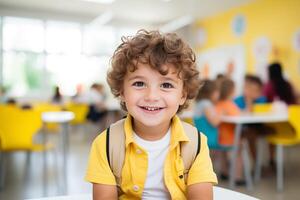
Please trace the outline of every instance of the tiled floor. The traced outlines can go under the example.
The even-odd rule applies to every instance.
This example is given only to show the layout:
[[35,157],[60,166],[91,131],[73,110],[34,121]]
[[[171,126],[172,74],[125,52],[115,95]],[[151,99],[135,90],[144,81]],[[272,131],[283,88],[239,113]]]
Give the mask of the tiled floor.
[[[17,200],[29,198],[36,198],[44,196],[44,189],[42,167],[42,153],[33,153],[29,167],[26,167],[26,154],[21,152],[9,156],[6,174],[6,180],[4,189],[0,193],[0,200]],[[276,182],[274,173],[266,176],[257,184],[255,184],[253,191],[249,192],[243,187],[239,187],[235,190],[249,194],[263,200],[287,200],[300,199],[300,159],[299,155],[300,151],[300,146],[289,148],[285,151],[285,185],[284,192],[280,193],[276,191]],[[70,135],[70,149],[68,163],[68,194],[74,194],[91,193],[91,185],[83,180],[90,146],[92,140],[93,134],[89,133],[92,131],[83,132],[88,129],[72,129]],[[61,187],[59,181],[61,177],[56,166],[60,167],[61,152],[57,152],[58,165],[55,165],[55,157],[53,152],[50,152],[48,158],[48,178],[47,195],[50,196],[57,195]],[[224,187],[228,187],[228,182],[220,182],[219,186]],[[56,141],[58,137],[53,137],[52,140]]]

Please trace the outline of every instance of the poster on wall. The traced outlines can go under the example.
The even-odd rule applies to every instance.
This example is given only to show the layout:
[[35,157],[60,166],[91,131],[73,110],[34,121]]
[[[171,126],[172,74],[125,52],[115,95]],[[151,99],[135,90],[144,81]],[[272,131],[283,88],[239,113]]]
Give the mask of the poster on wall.
[[201,27],[197,29],[196,34],[196,38],[195,36],[196,40],[196,43],[198,47],[203,47],[207,39],[207,35],[205,29]]
[[300,52],[300,30],[299,30],[294,34],[293,41],[293,45],[294,49],[298,52]]
[[244,15],[240,14],[239,14],[235,16],[232,21],[232,25],[231,23],[233,33],[237,36],[239,36],[243,35],[246,29],[246,19]]
[[236,95],[241,94],[243,86],[245,71],[246,71],[245,66],[246,66],[245,61],[245,48],[241,45],[234,45],[232,46],[227,46],[216,48],[201,52],[197,56],[197,63],[201,74],[199,75],[203,78],[215,79],[218,74],[230,74],[230,76],[234,81],[236,85]]
[[254,40],[253,47],[253,52],[255,63],[254,65],[255,71],[256,74],[259,75],[262,80],[265,81],[267,80],[267,67],[269,63],[269,61],[268,59],[270,54],[272,50],[272,46],[271,42],[268,37],[263,36]]

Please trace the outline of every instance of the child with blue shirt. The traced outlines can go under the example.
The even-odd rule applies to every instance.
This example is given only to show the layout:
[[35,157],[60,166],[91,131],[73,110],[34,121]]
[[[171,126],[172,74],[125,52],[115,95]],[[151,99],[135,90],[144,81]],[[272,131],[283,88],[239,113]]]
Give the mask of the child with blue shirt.
[[204,80],[203,85],[200,90],[196,98],[196,102],[194,112],[194,121],[196,126],[198,130],[204,133],[208,138],[208,144],[210,148],[216,148],[219,146],[218,139],[218,129],[217,127],[220,123],[220,115],[216,112],[215,108],[215,104],[218,102],[219,96],[219,90],[216,82],[211,80]]
[[256,104],[266,103],[267,101],[266,96],[265,98],[262,94],[263,88],[263,84],[259,77],[252,75],[249,74],[245,76],[245,81],[244,86],[243,95],[242,95],[238,97],[234,100],[236,104],[240,109],[244,111],[251,112],[253,111],[253,105]]
[[[260,78],[254,75],[249,74],[245,76],[245,79],[243,95],[236,97],[234,101],[239,108],[244,112],[253,112],[253,108],[254,104],[262,104],[267,103],[267,99],[263,95],[263,84]],[[267,126],[263,124],[250,124],[248,125],[244,125],[242,131],[242,136],[248,140],[252,157],[255,162],[256,154],[256,147],[257,137],[272,133],[272,129]]]

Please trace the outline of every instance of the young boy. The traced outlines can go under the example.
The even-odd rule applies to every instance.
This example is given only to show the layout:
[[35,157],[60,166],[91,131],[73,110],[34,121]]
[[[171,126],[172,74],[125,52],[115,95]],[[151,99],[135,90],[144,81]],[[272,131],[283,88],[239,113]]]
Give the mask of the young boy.
[[125,157],[121,174],[120,193],[118,194],[115,177],[110,167],[106,154],[106,138],[107,132],[105,131],[96,138],[92,146],[86,176],[86,180],[93,183],[93,199],[100,199],[181,199],[212,199],[212,184],[216,184],[217,180],[210,160],[206,137],[201,134],[201,148],[190,169],[185,183],[182,174],[184,170],[183,160],[180,154],[181,143],[191,142],[183,130],[182,123],[176,114],[187,106],[187,101],[193,99],[197,94],[199,87],[199,73],[196,69],[195,56],[191,48],[186,44],[175,34],[167,34],[163,35],[156,31],[149,31],[141,30],[133,37],[122,38],[122,43],[115,52],[111,60],[112,66],[107,79],[113,94],[120,99],[122,108],[129,113],[124,121],[125,143]]

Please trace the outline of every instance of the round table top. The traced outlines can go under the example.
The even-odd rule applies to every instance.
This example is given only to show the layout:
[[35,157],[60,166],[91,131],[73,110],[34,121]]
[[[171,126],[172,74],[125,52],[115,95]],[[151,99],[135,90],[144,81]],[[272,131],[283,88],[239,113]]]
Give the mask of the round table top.
[[42,121],[44,122],[59,123],[63,123],[68,122],[74,119],[74,113],[69,111],[52,111],[50,112],[43,112],[42,115]]

